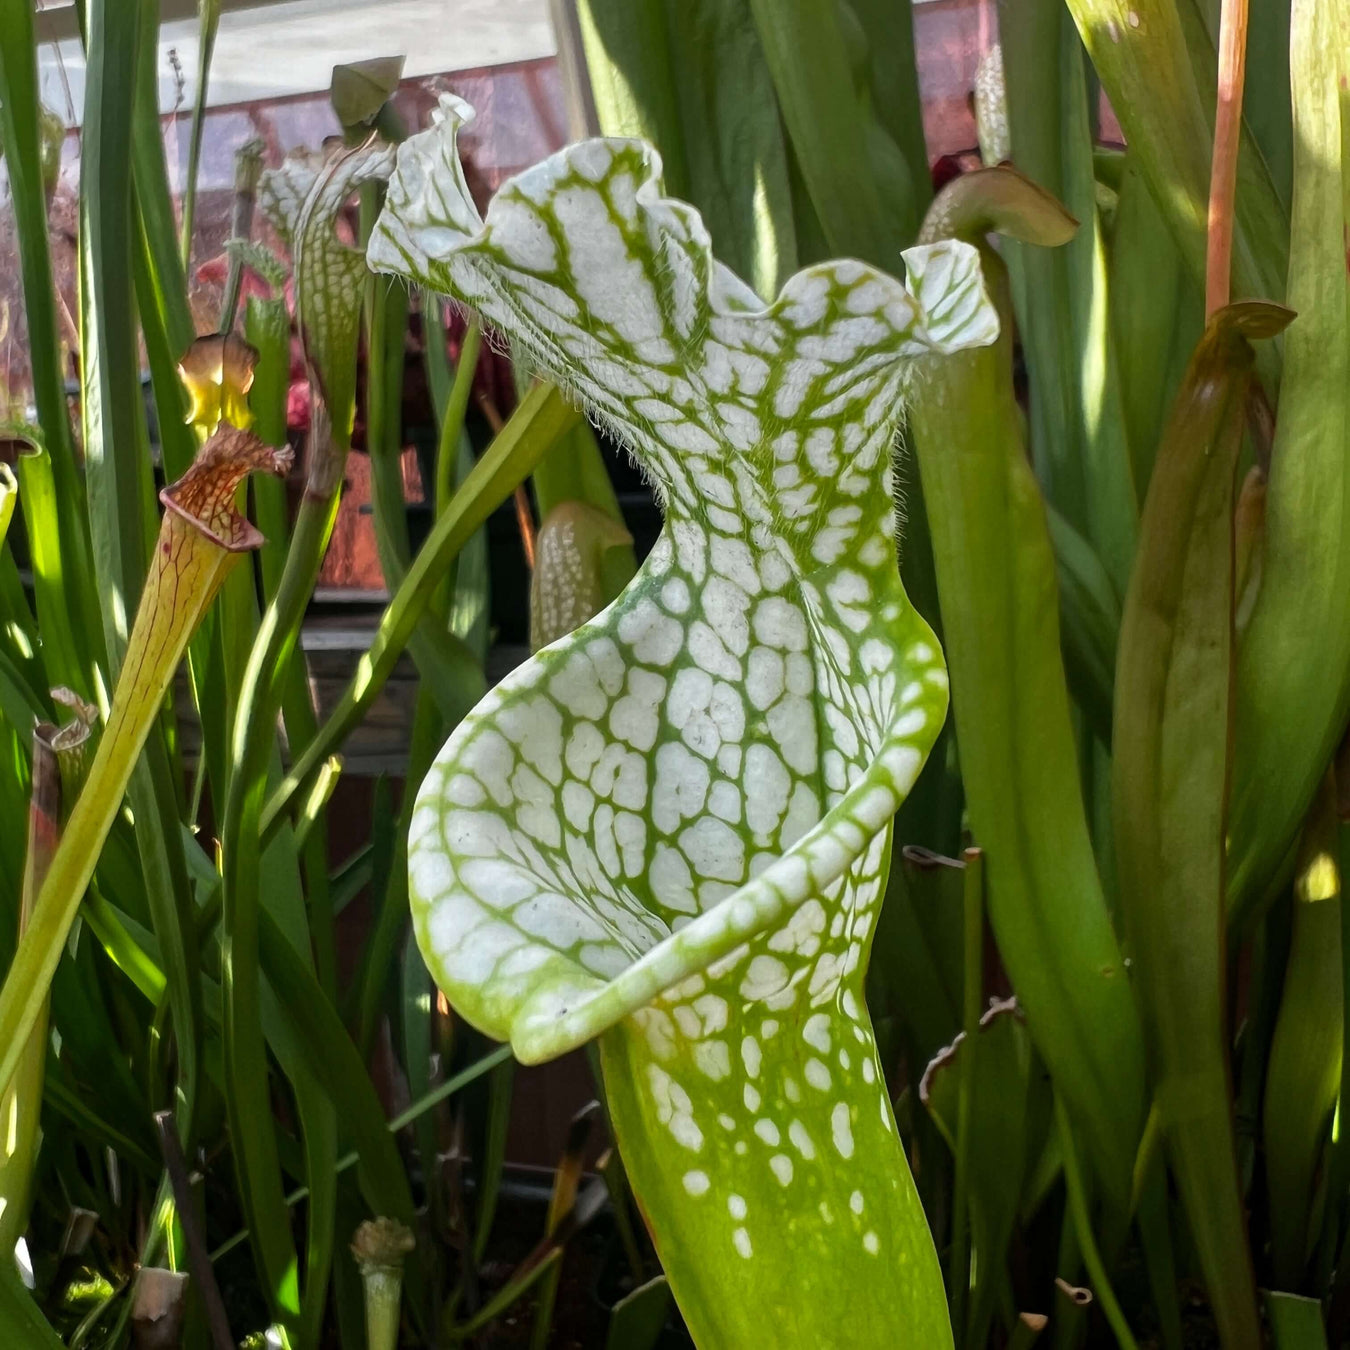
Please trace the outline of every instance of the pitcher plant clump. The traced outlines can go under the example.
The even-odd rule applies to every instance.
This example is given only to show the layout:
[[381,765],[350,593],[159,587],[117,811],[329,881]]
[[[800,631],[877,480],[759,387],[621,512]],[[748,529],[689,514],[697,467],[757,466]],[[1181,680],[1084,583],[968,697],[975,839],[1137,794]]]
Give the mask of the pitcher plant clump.
[[658,545],[618,600],[591,622],[539,653],[484,699],[451,736],[422,787],[409,838],[410,884],[416,937],[437,980],[468,1019],[534,1063],[599,1037],[605,1088],[621,1151],[689,1328],[701,1346],[760,1346],[768,1328],[790,1329],[800,1344],[831,1344],[844,1323],[858,1346],[950,1346],[940,1270],[898,1137],[863,996],[863,977],[889,863],[892,823],[947,714],[947,676],[934,636],[908,601],[897,570],[893,456],[906,360],[993,342],[998,328],[973,247],[952,241],[907,250],[905,283],[851,260],[800,271],[769,305],[715,259],[699,214],[662,194],[659,156],[638,140],[594,140],[571,147],[504,185],[480,219],[455,151],[469,108],[447,95],[435,125],[402,145],[368,260],[475,308],[630,450],[656,486],[667,524]]

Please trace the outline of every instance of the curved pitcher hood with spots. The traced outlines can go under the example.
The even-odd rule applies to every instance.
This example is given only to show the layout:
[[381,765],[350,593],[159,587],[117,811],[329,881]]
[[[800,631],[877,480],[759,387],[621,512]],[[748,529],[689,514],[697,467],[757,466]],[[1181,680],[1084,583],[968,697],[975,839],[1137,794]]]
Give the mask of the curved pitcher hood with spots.
[[853,261],[820,264],[794,276],[770,305],[713,259],[704,223],[690,206],[661,196],[658,155],[639,141],[596,140],[573,146],[504,185],[481,220],[468,193],[454,141],[470,110],[447,95],[434,126],[404,143],[368,256],[374,268],[412,278],[477,310],[631,449],[654,483],[667,521],[661,540],[623,595],[597,618],[534,657],[489,694],[452,734],[420,790],[408,845],[413,919],[425,960],[459,1012],[529,1062],[550,1058],[600,1035],[605,1087],[622,1155],[685,1317],[700,1347],[949,1347],[941,1275],[895,1127],[863,999],[863,976],[890,858],[890,826],[946,715],[947,679],[937,643],[904,594],[896,564],[892,456],[908,359],[992,342],[998,330],[973,248],[953,241],[907,251],[905,283]]

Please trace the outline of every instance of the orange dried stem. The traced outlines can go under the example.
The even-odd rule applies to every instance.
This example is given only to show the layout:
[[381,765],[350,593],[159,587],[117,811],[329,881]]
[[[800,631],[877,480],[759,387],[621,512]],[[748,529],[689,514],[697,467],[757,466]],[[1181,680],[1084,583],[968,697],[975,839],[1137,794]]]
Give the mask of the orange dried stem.
[[1240,141],[1248,19],[1248,0],[1222,0],[1219,45],[1218,87],[1207,227],[1206,318],[1229,303],[1238,153]]

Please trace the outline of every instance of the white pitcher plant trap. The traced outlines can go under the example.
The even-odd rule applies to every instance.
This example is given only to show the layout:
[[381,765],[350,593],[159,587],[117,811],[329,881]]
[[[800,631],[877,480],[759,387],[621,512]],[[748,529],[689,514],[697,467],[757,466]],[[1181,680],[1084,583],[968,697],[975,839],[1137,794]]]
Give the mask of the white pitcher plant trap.
[[424,958],[457,1011],[534,1063],[598,1038],[608,1101],[622,1156],[688,1326],[700,1347],[833,1346],[938,1348],[952,1345],[938,1263],[900,1143],[863,998],[863,980],[889,864],[892,823],[947,714],[947,674],[934,636],[909,603],[897,569],[892,458],[909,359],[993,342],[998,328],[972,247],[952,241],[906,251],[904,283],[852,260],[800,271],[768,305],[715,259],[698,213],[662,195],[659,156],[642,142],[611,139],[578,143],[505,184],[482,219],[469,195],[455,143],[470,109],[446,95],[434,126],[402,145],[368,261],[474,308],[630,450],[654,482],[667,522],[659,544],[613,606],[512,673],[455,730],[422,786],[408,844],[413,917]]

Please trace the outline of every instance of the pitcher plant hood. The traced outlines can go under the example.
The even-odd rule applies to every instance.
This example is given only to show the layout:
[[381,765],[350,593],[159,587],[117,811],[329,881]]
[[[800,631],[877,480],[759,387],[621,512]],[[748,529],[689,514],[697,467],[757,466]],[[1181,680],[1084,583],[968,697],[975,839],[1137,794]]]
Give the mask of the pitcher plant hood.
[[[928,1347],[948,1340],[936,1264],[897,1138],[862,999],[862,982],[889,861],[891,823],[946,717],[948,679],[935,638],[907,600],[897,569],[893,460],[906,358],[993,342],[998,328],[972,247],[952,241],[907,250],[904,283],[852,260],[802,270],[768,304],[713,258],[707,231],[693,208],[662,195],[659,156],[642,142],[611,139],[578,143],[503,185],[481,219],[468,191],[454,142],[470,110],[446,96],[434,126],[404,143],[368,253],[371,262],[474,307],[629,450],[652,480],[665,514],[664,534],[630,585],[608,609],[513,672],[456,728],[421,787],[408,841],[414,930],[430,968],[460,1013],[533,1063],[599,1037],[619,1143],[696,1341],[739,1346],[775,1292],[733,1311],[717,1284],[736,1272],[683,1269],[716,1234],[733,1263],[784,1245],[769,1229],[794,1177],[811,1213],[775,1264],[782,1278],[837,1219],[866,1257],[913,1253],[927,1311],[911,1330]],[[880,1343],[896,1302],[888,1294],[862,1322],[862,1344]],[[848,1174],[864,1160],[882,1174],[873,1213]],[[832,1295],[793,1326],[807,1333],[838,1301]]]

